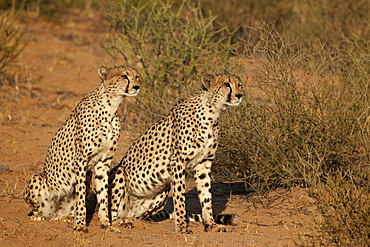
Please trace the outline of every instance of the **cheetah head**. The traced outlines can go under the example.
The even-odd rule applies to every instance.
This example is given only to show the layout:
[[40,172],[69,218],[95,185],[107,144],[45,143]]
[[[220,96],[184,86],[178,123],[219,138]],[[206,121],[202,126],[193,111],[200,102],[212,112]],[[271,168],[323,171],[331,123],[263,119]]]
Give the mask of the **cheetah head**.
[[98,73],[107,92],[113,95],[118,96],[135,96],[139,93],[140,87],[140,78],[136,70],[132,68],[128,67],[119,66],[111,68],[109,68],[102,66],[98,68]]
[[216,74],[214,75],[204,75],[202,78],[202,82],[204,87],[207,91],[211,91],[217,94],[217,100],[224,106],[237,106],[240,104],[243,95],[241,79],[237,76],[233,75]]

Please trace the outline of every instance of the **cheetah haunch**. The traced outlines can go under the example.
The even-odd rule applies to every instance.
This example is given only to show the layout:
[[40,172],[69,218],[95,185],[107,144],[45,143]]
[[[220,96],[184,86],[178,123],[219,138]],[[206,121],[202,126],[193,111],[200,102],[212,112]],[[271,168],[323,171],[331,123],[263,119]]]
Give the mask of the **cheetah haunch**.
[[218,144],[218,136],[219,130],[218,119],[222,110],[227,106],[237,106],[242,100],[242,84],[239,77],[231,75],[206,75],[201,79],[205,90],[188,99],[176,104],[167,116],[147,130],[129,149],[118,166],[114,167],[111,172],[111,204],[112,225],[118,225],[122,223],[129,223],[132,219],[149,217],[163,209],[167,200],[172,183],[174,204],[175,231],[186,232],[187,228],[185,202],[185,169],[195,170],[195,179],[202,211],[202,221],[207,232],[216,224],[213,217],[210,174],[211,166]]
[[49,148],[46,157],[43,172],[38,175],[34,175],[24,191],[24,199],[32,207],[31,220],[51,220],[60,219],[74,212],[74,229],[87,232],[86,221],[86,198],[92,172],[96,188],[98,208],[98,214],[102,227],[106,227],[110,225],[108,213],[108,178],[111,160],[116,150],[120,129],[120,123],[117,114],[117,110],[124,97],[137,95],[139,91],[139,77],[136,71],[131,68],[119,67],[107,68],[103,66],[98,69],[98,73],[102,81],[101,85],[91,93],[85,96],[55,135]]

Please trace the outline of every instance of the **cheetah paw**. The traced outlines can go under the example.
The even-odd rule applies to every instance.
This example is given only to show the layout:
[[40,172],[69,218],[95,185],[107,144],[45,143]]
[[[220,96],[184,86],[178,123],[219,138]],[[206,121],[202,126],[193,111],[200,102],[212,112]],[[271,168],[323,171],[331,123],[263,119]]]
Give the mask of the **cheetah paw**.
[[212,224],[205,224],[204,227],[204,231],[207,232],[211,232],[214,228],[216,225],[215,223],[210,223]]
[[31,221],[42,221],[46,219],[42,216],[38,215],[35,215],[31,216]]
[[32,211],[27,215],[30,216],[30,220],[33,221],[41,221],[46,219],[36,211],[37,212]]
[[185,234],[192,234],[193,232],[186,227],[187,228],[183,228],[176,230],[174,230],[175,232]]
[[83,232],[84,233],[88,233],[88,228],[85,226],[75,226],[73,229],[76,231]]
[[108,229],[112,232],[119,233],[121,233],[121,230],[118,228],[113,226],[110,226],[106,228]]
[[127,228],[131,229],[134,228],[133,223],[133,219],[128,219],[124,218],[126,219],[119,219],[116,224],[118,226]]

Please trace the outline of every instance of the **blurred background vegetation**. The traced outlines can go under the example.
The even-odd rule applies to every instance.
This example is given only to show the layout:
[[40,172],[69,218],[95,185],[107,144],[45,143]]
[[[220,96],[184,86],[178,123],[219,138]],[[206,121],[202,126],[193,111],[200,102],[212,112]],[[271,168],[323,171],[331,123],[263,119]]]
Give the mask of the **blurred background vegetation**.
[[71,8],[93,8],[106,14],[111,26],[101,38],[101,44],[111,58],[120,57],[139,70],[148,89],[141,97],[142,122],[150,123],[160,119],[168,112],[175,102],[200,89],[199,78],[203,73],[236,73],[244,79],[246,95],[241,106],[226,111],[222,116],[220,145],[213,169],[216,180],[242,180],[248,192],[261,195],[278,187],[290,188],[298,186],[308,188],[321,214],[312,230],[312,234],[302,236],[301,246],[369,246],[370,234],[369,132],[370,128],[370,25],[369,20],[370,0],[216,0],[145,1],[111,0],[100,1],[0,0],[0,74],[5,75],[7,66],[12,66],[21,50],[26,48],[25,30],[12,25],[18,11],[29,11],[58,22],[63,22],[63,14]]

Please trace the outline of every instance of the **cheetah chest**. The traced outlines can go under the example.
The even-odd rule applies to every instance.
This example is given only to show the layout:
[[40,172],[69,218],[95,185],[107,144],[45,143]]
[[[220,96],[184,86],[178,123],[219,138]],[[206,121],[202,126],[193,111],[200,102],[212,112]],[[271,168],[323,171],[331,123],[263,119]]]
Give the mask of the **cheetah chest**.
[[[213,159],[213,155],[215,150],[217,147],[217,143],[218,131],[212,127],[210,127],[205,131],[201,131],[198,138],[192,143],[188,158],[186,158],[190,161],[186,164],[186,169],[194,170],[197,165],[202,163],[203,160],[208,159]],[[205,125],[208,126],[210,125]],[[203,129],[205,128],[204,126]]]
[[88,155],[90,156],[89,167],[93,166],[99,161],[103,161],[110,158],[114,155],[116,148],[119,135],[119,122],[116,117],[112,119],[112,122],[107,121],[100,124],[97,128],[95,135],[87,145],[87,146],[92,147]]

